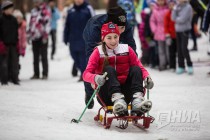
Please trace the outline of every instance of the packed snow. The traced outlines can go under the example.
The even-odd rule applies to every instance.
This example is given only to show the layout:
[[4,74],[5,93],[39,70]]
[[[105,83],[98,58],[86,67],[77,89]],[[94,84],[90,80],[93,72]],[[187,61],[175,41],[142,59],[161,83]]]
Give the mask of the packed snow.
[[[57,36],[58,36],[57,51],[54,62],[49,59],[49,78],[47,81],[43,80],[29,80],[33,73],[32,48],[28,45],[26,57],[20,59],[21,67],[20,77],[21,81],[21,86],[16,86],[10,83],[8,86],[0,86],[0,140],[82,140],[86,139],[91,140],[141,140],[176,140],[181,139],[188,140],[209,140],[210,136],[209,132],[210,126],[209,116],[210,96],[210,77],[206,76],[210,69],[210,56],[207,55],[207,50],[210,45],[208,41],[208,36],[202,35],[202,38],[198,40],[198,52],[191,52],[191,56],[194,63],[194,75],[191,76],[186,73],[181,75],[177,75],[173,72],[169,71],[160,72],[153,69],[147,68],[155,84],[154,88],[150,92],[150,98],[153,103],[153,107],[149,114],[156,118],[148,130],[142,130],[130,124],[128,128],[124,130],[114,127],[119,124],[114,120],[110,129],[105,129],[93,119],[97,112],[100,106],[95,99],[95,107],[91,110],[87,110],[79,124],[70,123],[73,118],[78,119],[80,115],[85,107],[84,98],[85,93],[83,83],[77,81],[79,77],[73,78],[71,75],[71,69],[73,62],[69,54],[69,48],[62,43],[62,33],[63,23],[60,19]],[[177,110],[177,117],[175,121],[172,120],[168,122],[160,119],[160,116],[167,112],[174,114]],[[138,53],[140,54],[140,47],[137,30],[135,32],[135,38],[138,48]],[[192,41],[189,42],[189,49],[192,45]],[[48,51],[51,51],[50,45]],[[178,119],[181,118],[181,123]]]

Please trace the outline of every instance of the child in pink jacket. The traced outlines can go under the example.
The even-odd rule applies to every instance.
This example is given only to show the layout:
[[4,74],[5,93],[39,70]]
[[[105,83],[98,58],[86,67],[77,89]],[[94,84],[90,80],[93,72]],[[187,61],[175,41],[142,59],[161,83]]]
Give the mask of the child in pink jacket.
[[23,18],[23,15],[20,10],[14,10],[13,14],[14,16],[15,17],[16,17],[18,24],[18,41],[17,45],[18,57],[19,68],[18,75],[21,68],[20,62],[19,61],[19,57],[22,56],[24,57],[25,56],[26,44],[27,40],[26,42],[26,22]]
[[158,5],[154,6],[152,14],[150,20],[150,26],[152,31],[154,35],[154,39],[158,42],[158,46],[159,64],[159,70],[161,71],[166,69],[167,68],[167,64],[169,64],[169,48],[166,44],[165,40],[164,25],[164,18],[165,14],[169,11],[166,0],[157,0],[157,4]]
[[26,44],[27,40],[26,42],[26,22],[23,18],[23,14],[18,10],[14,10],[14,11],[13,15],[15,16],[17,20],[19,25],[18,32],[18,38],[19,36],[18,41],[17,47],[18,49],[18,54],[22,56],[25,56]]
[[[132,115],[140,115],[150,110],[152,106],[152,102],[144,99],[143,95],[143,80],[145,80],[145,87],[151,89],[154,84],[147,71],[141,64],[132,48],[126,44],[119,44],[119,38],[120,34],[117,25],[110,22],[103,25],[101,31],[102,45],[97,46],[91,55],[86,69],[83,74],[83,80],[92,84],[100,85],[101,87],[99,94],[106,106],[113,105],[113,112],[120,116],[127,115],[128,110],[127,109],[127,104],[132,103]],[[108,81],[102,76],[103,72],[107,72]],[[102,103],[99,101],[100,105]]]

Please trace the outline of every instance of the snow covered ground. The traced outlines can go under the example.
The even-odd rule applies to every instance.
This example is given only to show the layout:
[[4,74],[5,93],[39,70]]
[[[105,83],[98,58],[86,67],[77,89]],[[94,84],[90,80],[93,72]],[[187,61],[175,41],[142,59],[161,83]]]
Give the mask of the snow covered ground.
[[[155,83],[155,87],[150,92],[150,98],[153,102],[153,108],[149,113],[157,119],[155,121],[148,130],[142,130],[130,125],[127,129],[123,130],[116,128],[117,122],[113,122],[112,126],[108,131],[96,123],[93,119],[99,109],[99,105],[95,99],[94,109],[86,111],[81,123],[77,124],[70,123],[72,118],[78,118],[85,106],[84,101],[84,88],[83,83],[77,83],[79,77],[73,78],[70,73],[72,62],[70,58],[68,48],[61,42],[62,38],[62,21],[59,22],[57,52],[54,61],[49,60],[49,80],[45,81],[41,80],[28,80],[33,75],[32,58],[32,52],[29,45],[25,58],[21,58],[21,63],[22,67],[20,75],[21,82],[21,86],[16,86],[12,84],[8,86],[0,86],[0,140],[82,140],[86,139],[93,140],[129,140],[138,140],[142,139],[147,140],[175,140],[179,139],[190,140],[209,140],[210,136],[209,132],[210,126],[208,107],[210,106],[210,77],[206,76],[210,69],[210,57],[206,54],[209,44],[208,37],[204,36],[198,40],[198,52],[192,52],[191,56],[194,62],[194,75],[190,76],[186,74],[178,75],[169,71],[160,72],[152,69],[148,69]],[[137,34],[134,35],[139,48],[139,42]],[[193,45],[190,40],[189,48]],[[174,118],[176,112],[176,121]],[[170,121],[165,119],[169,117]]]

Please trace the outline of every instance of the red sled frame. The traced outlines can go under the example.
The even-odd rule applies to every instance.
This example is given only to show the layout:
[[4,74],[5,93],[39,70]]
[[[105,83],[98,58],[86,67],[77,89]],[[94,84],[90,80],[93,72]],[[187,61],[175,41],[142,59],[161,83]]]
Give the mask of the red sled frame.
[[[121,129],[125,129],[127,128],[129,123],[132,123],[133,125],[138,127],[142,129],[148,129],[150,127],[150,123],[153,123],[155,119],[155,118],[149,115],[149,112],[146,116],[146,114],[144,114],[141,116],[131,116],[131,105],[128,105],[128,111],[129,115],[127,116],[118,116],[112,112],[112,106],[106,106],[105,104],[97,93],[96,95],[103,105],[99,110],[97,115],[94,118],[95,121],[100,122],[100,123],[105,129],[109,129],[111,126],[113,120],[115,120],[119,121],[119,126],[115,126]],[[149,92],[147,92],[147,98],[149,98]],[[113,114],[113,116],[108,116],[108,114]],[[104,117],[102,114],[102,109],[104,113]],[[144,87],[144,95],[146,90]],[[140,123],[140,120],[144,121],[142,122],[144,123]]]

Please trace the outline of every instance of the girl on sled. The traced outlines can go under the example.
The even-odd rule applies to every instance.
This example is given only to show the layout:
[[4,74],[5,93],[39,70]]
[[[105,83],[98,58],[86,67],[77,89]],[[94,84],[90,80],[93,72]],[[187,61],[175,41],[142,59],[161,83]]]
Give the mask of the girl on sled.
[[[90,57],[86,69],[83,74],[83,80],[92,84],[100,85],[101,87],[99,94],[100,97],[106,106],[113,106],[113,112],[119,116],[124,116],[128,114],[128,110],[127,106],[131,101],[131,108],[132,106],[131,114],[139,116],[149,111],[152,106],[152,101],[144,99],[143,86],[143,80],[145,83],[145,87],[149,89],[153,88],[154,84],[148,72],[143,66],[137,57],[135,53],[131,47],[126,44],[119,44],[119,38],[120,34],[117,25],[111,22],[103,24],[101,31],[102,44],[96,47]],[[107,78],[103,78],[105,77],[101,75],[105,72],[107,72]],[[98,100],[101,105],[103,104]]]

